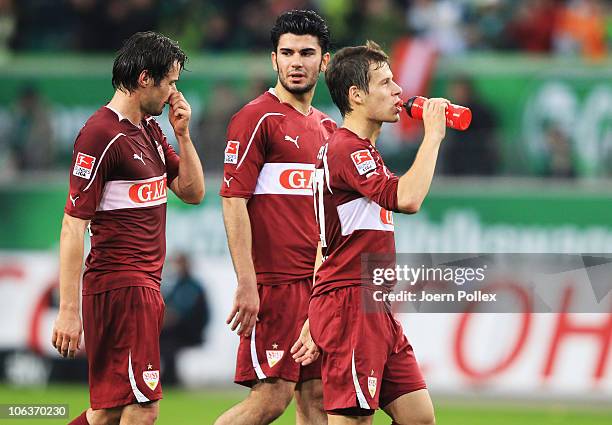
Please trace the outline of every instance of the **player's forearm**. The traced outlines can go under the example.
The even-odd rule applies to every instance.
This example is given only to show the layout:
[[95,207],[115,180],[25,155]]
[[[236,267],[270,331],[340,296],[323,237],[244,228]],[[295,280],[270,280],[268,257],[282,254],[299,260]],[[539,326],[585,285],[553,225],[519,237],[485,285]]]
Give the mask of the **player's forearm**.
[[252,256],[252,240],[251,225],[246,204],[246,200],[241,198],[222,198],[223,208],[223,214],[229,248],[238,282],[238,285],[256,285],[256,276]]
[[80,279],[82,268],[84,235],[85,227],[87,222],[65,216],[62,224],[62,228],[60,238],[60,268],[59,272],[60,294],[60,310],[72,312],[78,312],[80,308],[80,298],[79,293]]
[[420,208],[422,203],[429,192],[435,169],[440,144],[438,142],[425,139],[418,150],[417,155],[411,168],[399,179],[397,191],[398,204],[398,208],[401,212],[408,213],[416,213]]
[[201,202],[205,193],[205,184],[202,164],[195,148],[190,138],[189,134],[177,137],[179,144],[179,151],[180,157],[179,161],[178,188],[179,196],[183,201],[188,203],[197,204]]

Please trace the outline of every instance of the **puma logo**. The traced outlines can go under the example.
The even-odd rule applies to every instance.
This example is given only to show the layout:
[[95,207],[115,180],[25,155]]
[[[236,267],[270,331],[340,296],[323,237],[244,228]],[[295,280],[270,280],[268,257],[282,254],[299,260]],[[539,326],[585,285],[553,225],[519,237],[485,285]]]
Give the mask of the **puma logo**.
[[223,178],[224,182],[227,186],[229,188],[231,180],[234,178],[232,177],[231,177],[228,179],[227,180],[224,176]]
[[287,135],[285,135],[284,140],[287,141],[294,143],[297,148],[299,149],[298,140],[300,136],[295,136],[297,137],[293,138]]
[[77,196],[73,198],[74,197],[70,194],[69,196],[70,200],[73,205],[73,207],[75,207],[76,201],[79,197],[77,194]]
[[135,153],[133,155],[133,159],[135,160],[139,160],[145,165],[146,165],[144,161],[142,151],[140,155],[140,156]]

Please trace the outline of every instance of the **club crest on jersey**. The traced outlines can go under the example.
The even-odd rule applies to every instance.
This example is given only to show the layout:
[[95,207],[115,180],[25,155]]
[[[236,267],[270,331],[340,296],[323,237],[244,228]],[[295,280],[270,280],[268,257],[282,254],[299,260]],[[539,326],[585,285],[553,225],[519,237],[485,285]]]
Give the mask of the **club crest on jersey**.
[[273,346],[274,350],[266,350],[266,355],[268,364],[270,368],[274,367],[282,358],[284,354],[284,350],[276,350],[277,347],[278,349],[278,344],[273,344]]
[[224,163],[235,164],[237,164],[238,160],[239,146],[239,141],[229,140],[226,147],[225,152],[225,156]]
[[376,169],[376,163],[369,150],[365,149],[363,150],[359,150],[351,153],[351,158],[353,162],[356,167],[359,174],[363,175],[375,169]]
[[93,168],[96,158],[92,156],[79,152],[77,155],[73,171],[73,175],[86,179],[90,179]]
[[375,396],[377,388],[377,378],[372,376],[369,376],[368,379],[368,390],[372,398]]
[[156,147],[161,159],[165,165],[165,157],[162,145],[155,141]]
[[148,371],[143,371],[143,379],[146,384],[151,390],[155,390],[159,382],[159,370],[146,370]]

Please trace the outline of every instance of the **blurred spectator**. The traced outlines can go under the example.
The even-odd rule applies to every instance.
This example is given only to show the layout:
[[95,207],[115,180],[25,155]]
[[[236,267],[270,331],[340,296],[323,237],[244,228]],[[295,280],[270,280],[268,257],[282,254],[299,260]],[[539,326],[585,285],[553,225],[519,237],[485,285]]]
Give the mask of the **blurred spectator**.
[[461,2],[446,0],[414,0],[408,9],[406,18],[409,28],[418,36],[423,37],[434,43],[442,54],[455,54],[464,51],[466,47],[465,33],[463,29],[463,6]]
[[5,57],[16,26],[16,17],[14,12],[13,1],[11,0],[0,0],[0,62]]
[[157,29],[157,15],[154,0],[69,0],[76,14],[78,23],[75,38],[75,46],[81,50],[90,51],[113,51],[120,48],[124,40],[136,32]]
[[547,167],[545,171],[545,175],[550,177],[565,178],[572,178],[576,176],[573,161],[572,149],[570,139],[568,135],[562,128],[555,124],[549,124],[545,134],[549,155]]
[[[235,90],[229,82],[224,81],[220,81],[215,84],[206,107],[203,110],[197,124],[198,128],[197,137],[196,148],[206,164],[207,171],[222,171],[224,151],[227,143],[226,135],[227,127],[232,116],[242,107],[244,100]],[[258,94],[263,93],[267,88]]]
[[22,88],[12,112],[12,126],[9,136],[13,154],[18,169],[26,171],[37,170],[48,170],[54,166],[56,158],[55,144],[53,134],[50,109],[42,98],[37,88],[32,85],[28,85]]
[[511,47],[530,52],[546,53],[551,51],[552,45],[553,33],[558,16],[562,10],[557,0],[535,0],[520,2],[513,17],[510,21],[507,28],[507,33]]
[[555,46],[557,51],[561,53],[575,53],[580,54],[589,59],[601,59],[607,55],[606,34],[606,21],[605,6],[603,2],[599,0],[572,0],[567,5],[560,13],[555,31]]
[[164,321],[160,338],[160,346],[162,365],[162,379],[164,383],[172,385],[177,383],[176,366],[176,355],[183,348],[200,345],[205,341],[204,331],[210,320],[210,310],[206,294],[203,286],[192,274],[188,257],[184,254],[179,254],[175,260],[177,276],[175,283],[168,288],[168,292],[164,294],[165,310]]
[[386,49],[390,49],[396,39],[404,35],[406,31],[406,29],[401,17],[401,11],[392,0],[357,0],[358,6],[354,9],[354,13],[349,19],[351,23],[352,37],[355,44],[364,44],[366,40],[370,39],[375,41]]
[[469,107],[472,112],[472,121],[468,130],[462,131],[448,130],[442,151],[443,167],[445,172],[452,175],[490,175],[498,172],[498,149],[496,135],[497,119],[491,107],[482,101],[475,92],[472,81],[466,77],[458,77],[450,82],[447,96],[453,103]]

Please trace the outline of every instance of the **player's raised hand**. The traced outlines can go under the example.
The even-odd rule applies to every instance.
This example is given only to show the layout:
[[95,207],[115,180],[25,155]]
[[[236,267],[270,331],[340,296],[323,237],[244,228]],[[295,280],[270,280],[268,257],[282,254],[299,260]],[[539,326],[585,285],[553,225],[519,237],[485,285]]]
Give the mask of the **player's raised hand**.
[[317,346],[314,342],[311,336],[309,326],[309,320],[307,319],[303,326],[299,337],[292,347],[290,351],[293,355],[295,362],[299,363],[303,366],[306,366],[316,361],[320,354],[319,348]]
[[438,143],[439,143],[444,139],[446,132],[446,109],[450,101],[443,98],[430,98],[423,104],[423,119],[425,131],[425,139],[429,138]]
[[229,324],[232,331],[236,331],[238,335],[242,335],[249,338],[256,323],[259,310],[260,301],[256,283],[244,284],[239,282],[235,295],[233,307],[231,312],[226,321]]
[[80,349],[81,338],[82,330],[81,319],[78,311],[71,312],[60,309],[54,325],[51,342],[52,344],[58,351],[62,357],[74,358],[77,350]]
[[170,106],[169,115],[169,120],[174,130],[176,136],[179,137],[185,136],[189,134],[189,123],[191,115],[191,108],[181,92],[176,91],[171,94],[168,102]]

